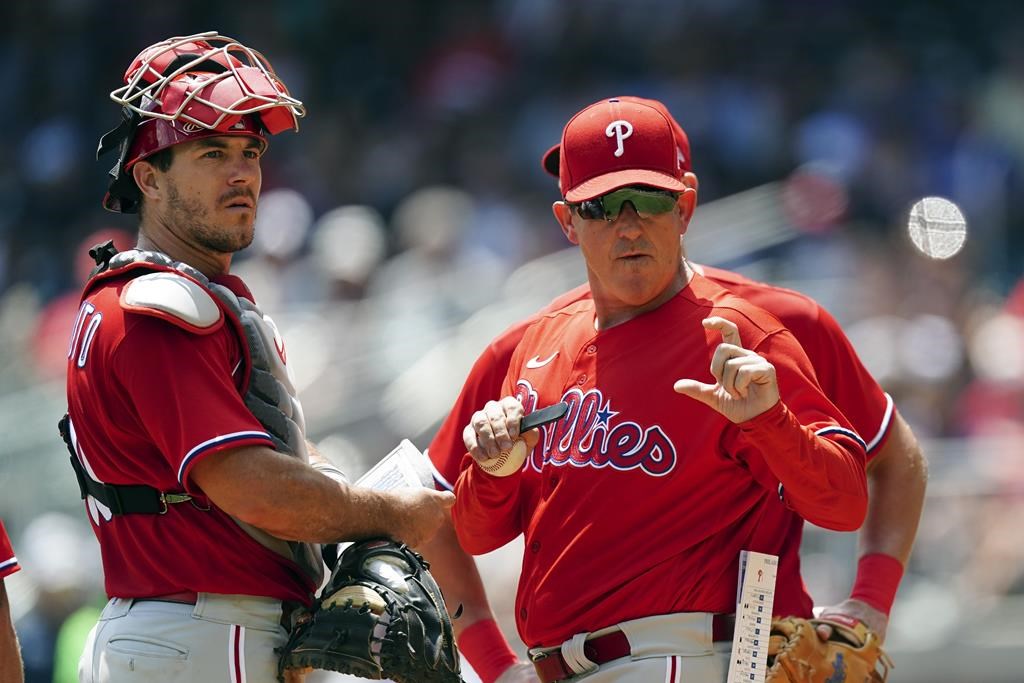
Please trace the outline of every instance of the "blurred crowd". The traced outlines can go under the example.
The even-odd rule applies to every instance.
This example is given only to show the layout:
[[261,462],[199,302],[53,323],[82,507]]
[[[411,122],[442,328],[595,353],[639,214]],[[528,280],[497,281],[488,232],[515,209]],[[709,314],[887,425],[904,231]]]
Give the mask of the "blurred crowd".
[[[1024,550],[1010,541],[1013,513],[1024,505],[1024,245],[1024,6],[1013,2],[684,0],[454,0],[354,3],[254,0],[248,3],[15,0],[1,8],[0,85],[9,102],[0,112],[0,248],[0,428],[11,437],[0,451],[0,515],[21,539],[46,510],[78,513],[77,494],[54,425],[61,412],[66,344],[80,286],[90,269],[87,247],[110,238],[121,249],[134,245],[134,218],[105,213],[100,207],[111,159],[93,160],[97,138],[117,122],[117,108],[107,97],[138,50],[166,36],[214,29],[261,49],[309,112],[299,133],[275,136],[265,159],[256,241],[235,263],[282,331],[295,364],[310,431],[329,455],[359,473],[406,436],[422,448],[488,337],[586,276],[556,256],[567,246],[549,213],[558,185],[538,163],[571,113],[602,96],[633,94],[662,99],[690,134],[702,205],[771,183],[789,238],[748,250],[739,236],[720,265],[812,294],[831,310],[919,436],[932,447],[934,494],[922,526],[922,547],[908,574],[934,606],[937,586],[951,581],[973,601],[1024,594]],[[931,194],[953,199],[967,216],[967,247],[948,261],[934,261],[913,250],[906,233],[910,204]],[[43,599],[52,587],[38,578],[20,592],[22,616],[59,622],[91,600],[57,586],[60,610]],[[957,541],[948,554],[926,549]]]

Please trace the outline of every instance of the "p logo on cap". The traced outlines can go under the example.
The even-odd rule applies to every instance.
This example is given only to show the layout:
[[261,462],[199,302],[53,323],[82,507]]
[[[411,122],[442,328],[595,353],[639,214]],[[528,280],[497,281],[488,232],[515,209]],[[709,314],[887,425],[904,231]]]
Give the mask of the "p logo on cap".
[[611,123],[606,129],[606,135],[609,137],[616,137],[617,147],[613,155],[620,158],[624,152],[624,140],[631,136],[633,132],[633,127],[628,121],[622,120],[618,120]]
[[679,192],[687,188],[681,180],[683,171],[675,136],[676,125],[665,112],[645,102],[615,99],[597,101],[574,116],[564,128],[560,148],[560,189],[568,202],[578,202],[588,200],[625,186],[640,185]]

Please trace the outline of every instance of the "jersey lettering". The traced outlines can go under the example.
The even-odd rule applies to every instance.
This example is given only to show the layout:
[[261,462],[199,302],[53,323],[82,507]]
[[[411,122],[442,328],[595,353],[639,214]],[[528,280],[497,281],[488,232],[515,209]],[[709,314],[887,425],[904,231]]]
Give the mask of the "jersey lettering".
[[[561,399],[569,404],[569,409],[562,419],[543,428],[541,440],[529,458],[529,466],[539,473],[545,464],[561,467],[570,464],[576,467],[611,468],[622,471],[639,469],[649,475],[657,477],[663,476],[674,470],[678,457],[674,445],[659,424],[645,427],[633,421],[614,419],[620,414],[612,408],[611,399],[605,399],[600,389],[594,388],[584,392],[576,387],[565,392]],[[527,380],[519,380],[516,395],[528,413],[537,408],[537,392]]]
[[88,353],[98,328],[102,320],[102,313],[96,313],[95,306],[86,300],[80,308],[69,343],[67,357],[71,358],[75,349],[79,346],[79,351],[76,361],[77,367],[83,368],[87,360]]

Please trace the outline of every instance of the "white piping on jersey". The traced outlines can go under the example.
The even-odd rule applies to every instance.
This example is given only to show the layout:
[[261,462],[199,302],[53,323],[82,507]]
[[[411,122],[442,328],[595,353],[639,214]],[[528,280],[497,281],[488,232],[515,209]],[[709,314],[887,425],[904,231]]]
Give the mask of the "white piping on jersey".
[[862,438],[854,431],[838,426],[829,426],[816,431],[814,435],[823,436],[834,433],[842,434],[856,440],[866,451],[866,444]]
[[0,562],[0,570],[4,570],[12,566],[18,566],[18,561],[16,556],[12,556],[10,559]]
[[444,477],[442,473],[438,470],[429,456],[429,449],[423,452],[424,453],[430,466],[435,483],[439,485],[448,491],[453,492],[455,487]]
[[866,451],[870,452],[877,447],[889,429],[894,410],[894,403],[892,397],[887,393],[885,393],[886,401],[886,407],[881,424],[877,433],[873,439],[866,445]]
[[184,483],[182,479],[186,468],[190,461],[203,452],[213,447],[227,442],[253,438],[262,438],[269,441],[271,440],[268,432],[250,431],[244,431],[218,436],[201,443],[193,448],[187,453],[179,467],[177,477],[180,484],[184,487]]

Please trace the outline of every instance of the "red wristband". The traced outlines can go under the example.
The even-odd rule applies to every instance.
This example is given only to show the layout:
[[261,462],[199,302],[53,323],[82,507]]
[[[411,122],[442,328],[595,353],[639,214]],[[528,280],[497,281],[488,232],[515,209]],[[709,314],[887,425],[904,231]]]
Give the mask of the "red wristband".
[[862,556],[859,561],[857,573],[850,597],[864,602],[888,615],[891,610],[904,570],[902,563],[892,556],[881,553],[872,553]]
[[518,661],[517,655],[513,652],[494,619],[481,619],[463,630],[457,641],[459,648],[484,683],[492,683],[511,666]]

